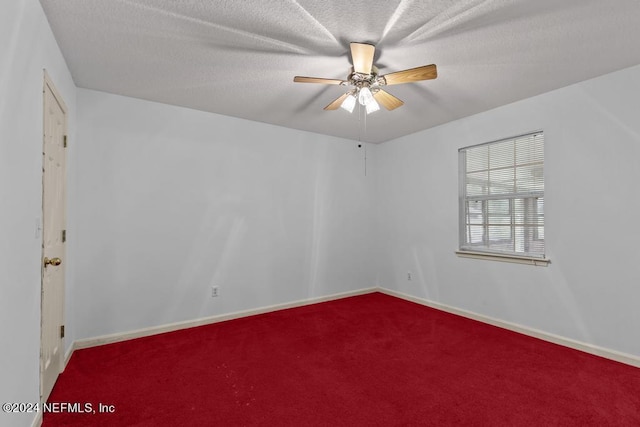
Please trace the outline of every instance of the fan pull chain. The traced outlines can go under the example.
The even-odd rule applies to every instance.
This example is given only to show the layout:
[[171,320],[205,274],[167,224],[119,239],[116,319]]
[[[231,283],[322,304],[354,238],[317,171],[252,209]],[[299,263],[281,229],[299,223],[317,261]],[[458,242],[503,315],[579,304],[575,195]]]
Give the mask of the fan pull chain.
[[364,175],[366,178],[367,174],[367,147],[368,146],[364,145]]
[[[367,174],[367,165],[366,146],[365,144],[364,155],[364,175],[366,178]],[[364,118],[364,137],[366,140],[367,136],[367,117],[368,115],[365,111]]]

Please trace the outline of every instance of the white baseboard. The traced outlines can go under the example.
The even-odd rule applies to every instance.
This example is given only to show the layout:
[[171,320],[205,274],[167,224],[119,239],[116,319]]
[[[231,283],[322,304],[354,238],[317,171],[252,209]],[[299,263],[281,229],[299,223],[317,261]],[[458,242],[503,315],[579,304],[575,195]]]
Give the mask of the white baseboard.
[[39,427],[42,425],[43,419],[43,413],[42,411],[38,411],[31,425],[31,427]]
[[[297,307],[375,292],[379,292],[460,316],[468,318],[557,344],[640,368],[640,357],[572,339],[469,311],[385,288],[369,288],[359,290],[306,299],[248,310],[213,316],[130,331],[74,341],[66,353],[64,363],[65,368],[75,349],[81,349],[169,332],[260,314]],[[34,426],[40,425],[34,421]]]
[[368,288],[359,290],[306,299],[280,304],[242,311],[179,322],[125,332],[106,335],[92,338],[82,339],[74,341],[67,353],[65,360],[65,367],[74,350],[81,349],[112,343],[164,333],[194,327],[260,314],[291,308],[300,307],[307,305],[376,292],[378,288]]
[[633,355],[612,350],[539,330],[483,315],[444,304],[413,296],[396,291],[384,288],[378,288],[379,292],[433,308],[453,314],[468,318],[533,337],[567,347],[609,359],[636,367],[640,367],[640,357]]
[[72,342],[70,347],[67,349],[63,362],[62,372],[65,370],[72,355],[76,348],[76,341]]

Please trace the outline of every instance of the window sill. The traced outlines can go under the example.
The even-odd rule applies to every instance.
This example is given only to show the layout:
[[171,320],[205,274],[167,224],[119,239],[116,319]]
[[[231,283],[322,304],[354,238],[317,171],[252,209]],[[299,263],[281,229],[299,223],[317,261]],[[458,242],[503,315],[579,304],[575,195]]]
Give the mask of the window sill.
[[463,251],[456,251],[455,253],[460,257],[476,259],[492,260],[497,261],[540,266],[547,266],[551,262],[550,259],[529,257],[523,256],[500,254],[493,254],[481,252]]

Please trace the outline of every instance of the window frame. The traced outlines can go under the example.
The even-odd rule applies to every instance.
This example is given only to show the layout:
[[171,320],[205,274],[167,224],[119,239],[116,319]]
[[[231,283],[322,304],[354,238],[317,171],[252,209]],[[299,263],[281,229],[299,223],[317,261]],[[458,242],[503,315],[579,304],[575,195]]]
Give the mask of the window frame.
[[[544,132],[539,130],[515,136],[464,147],[458,149],[459,199],[459,238],[457,255],[464,257],[522,263],[534,265],[547,265],[550,261],[546,256],[544,249],[539,253],[531,250],[531,244],[544,239],[544,139],[542,143],[542,166],[543,190],[519,192],[517,188],[510,192],[500,192],[493,194],[489,189],[493,188],[490,180],[488,194],[471,196],[467,194],[468,175],[474,172],[467,169],[467,150],[485,146],[491,146],[537,135],[544,137]],[[479,202],[480,221],[477,225],[482,227],[482,240],[474,247],[473,242],[468,242],[466,237],[471,236],[472,222],[469,218],[469,202]],[[508,227],[510,235],[505,241],[514,246],[512,250],[490,248],[489,227]],[[501,201],[507,201],[507,208],[502,214],[496,210],[490,215],[489,206],[492,200]],[[520,225],[525,235],[522,242],[526,249],[523,253],[514,248],[517,243],[516,229]],[[519,166],[524,166],[517,163],[515,150],[512,164],[503,167],[507,169],[514,168],[514,186],[517,181],[515,172]],[[518,224],[515,217],[517,211],[523,216],[522,224]],[[492,168],[487,164],[487,174],[500,168]],[[498,222],[494,224],[489,221],[489,217],[498,218]],[[515,206],[520,199],[522,203],[519,209]],[[542,225],[538,226],[540,215],[543,219]],[[542,226],[542,238],[539,235]],[[488,153],[487,160],[492,159]],[[540,206],[543,210],[540,214]]]

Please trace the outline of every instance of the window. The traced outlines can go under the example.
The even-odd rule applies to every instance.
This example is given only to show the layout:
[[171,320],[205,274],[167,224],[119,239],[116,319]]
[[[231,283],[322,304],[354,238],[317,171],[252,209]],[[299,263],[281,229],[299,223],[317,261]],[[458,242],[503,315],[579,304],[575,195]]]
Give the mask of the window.
[[460,200],[460,256],[469,253],[505,256],[512,258],[538,259],[545,260],[544,229],[544,136],[542,131],[521,136],[459,149]]

